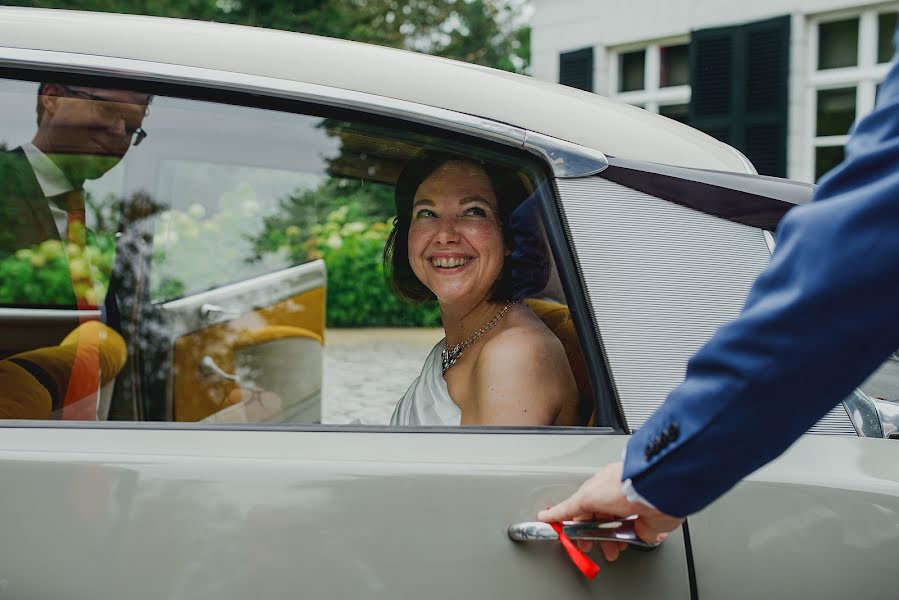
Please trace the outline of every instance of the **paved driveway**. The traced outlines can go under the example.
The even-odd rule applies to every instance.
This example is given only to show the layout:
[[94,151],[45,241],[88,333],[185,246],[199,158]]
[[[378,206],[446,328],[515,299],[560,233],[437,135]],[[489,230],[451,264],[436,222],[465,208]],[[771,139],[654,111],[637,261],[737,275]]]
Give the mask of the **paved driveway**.
[[443,329],[417,329],[401,328],[391,329],[374,328],[370,329],[328,329],[325,334],[324,373],[322,411],[322,422],[332,424],[359,422],[365,424],[387,424],[397,403],[420,370],[426,356],[443,336]]

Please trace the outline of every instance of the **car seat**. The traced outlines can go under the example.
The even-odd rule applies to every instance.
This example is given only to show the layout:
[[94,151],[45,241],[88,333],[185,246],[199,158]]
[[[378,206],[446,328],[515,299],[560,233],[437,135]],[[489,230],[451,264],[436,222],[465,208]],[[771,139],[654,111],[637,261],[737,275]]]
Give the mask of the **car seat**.
[[580,424],[584,426],[592,426],[595,420],[593,390],[569,308],[565,305],[553,301],[531,298],[523,301],[556,336],[562,344],[578,389],[578,400],[577,413]]
[[[14,355],[0,362],[0,419],[47,419],[62,416],[62,405],[71,381],[76,384],[96,380],[96,374],[86,373],[83,369],[99,367],[99,385],[97,390],[84,390],[84,397],[75,404],[83,405],[79,414],[88,414],[91,419],[106,420],[115,378],[127,361],[127,352],[124,340],[115,330],[98,321],[86,321],[71,331],[59,345],[43,347]],[[94,340],[93,344],[79,348],[79,341]],[[85,352],[94,353],[89,358]]]

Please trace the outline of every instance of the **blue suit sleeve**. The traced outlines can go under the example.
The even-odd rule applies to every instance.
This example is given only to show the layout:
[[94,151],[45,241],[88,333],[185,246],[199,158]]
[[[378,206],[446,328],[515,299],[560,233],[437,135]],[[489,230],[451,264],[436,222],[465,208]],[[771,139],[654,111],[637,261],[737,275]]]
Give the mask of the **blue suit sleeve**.
[[895,63],[881,87],[875,111],[859,122],[846,148],[846,160],[821,180],[813,203],[790,210],[778,228],[778,243],[770,264],[755,282],[739,318],[721,328],[689,362],[685,380],[628,443],[624,473],[641,495],[668,515],[685,516],[706,506],[750,473],[779,455],[880,365],[899,344],[899,67]]

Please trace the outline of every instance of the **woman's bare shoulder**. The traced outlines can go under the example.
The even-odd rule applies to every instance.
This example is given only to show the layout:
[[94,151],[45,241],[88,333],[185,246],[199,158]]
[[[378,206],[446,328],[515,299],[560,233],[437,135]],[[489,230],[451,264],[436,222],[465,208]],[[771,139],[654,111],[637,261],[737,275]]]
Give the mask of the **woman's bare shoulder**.
[[551,425],[561,411],[566,398],[573,393],[574,388],[564,351],[559,340],[535,317],[512,320],[484,344],[474,365],[472,375],[472,403],[463,409],[463,423],[518,425]]
[[528,311],[529,314],[521,315],[484,344],[475,367],[481,364],[486,365],[497,363],[503,368],[517,372],[536,373],[540,376],[545,369],[555,369],[561,364],[567,364],[564,348],[559,340],[538,318]]

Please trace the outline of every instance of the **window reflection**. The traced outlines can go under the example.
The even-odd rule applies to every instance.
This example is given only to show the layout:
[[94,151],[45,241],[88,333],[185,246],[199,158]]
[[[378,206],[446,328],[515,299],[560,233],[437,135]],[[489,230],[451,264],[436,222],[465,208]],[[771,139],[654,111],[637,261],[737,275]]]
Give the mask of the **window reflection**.
[[[534,190],[542,175],[522,159],[382,123],[345,121],[324,108],[306,114],[161,96],[110,88],[0,80],[0,187],[5,195],[0,232],[0,307],[12,312],[0,313],[0,377],[11,385],[0,391],[0,418],[258,423],[387,422],[396,403],[420,369],[422,359],[443,334],[437,303],[405,304],[385,283],[382,255],[395,223],[394,185],[406,164],[424,151],[438,149],[499,165]],[[537,290],[527,299],[550,303],[554,329],[573,361],[580,356],[574,329],[556,277],[552,291]],[[593,408],[589,380],[583,367],[575,373],[581,422],[586,423]]]

